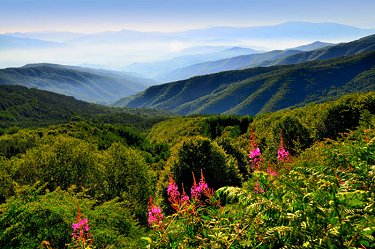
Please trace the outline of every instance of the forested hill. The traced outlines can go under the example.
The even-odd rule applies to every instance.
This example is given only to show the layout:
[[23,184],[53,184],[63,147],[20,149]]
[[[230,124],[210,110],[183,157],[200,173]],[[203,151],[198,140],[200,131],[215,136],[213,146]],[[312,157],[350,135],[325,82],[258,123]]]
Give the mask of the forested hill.
[[354,55],[363,52],[375,51],[375,35],[371,35],[354,41],[325,47],[306,52],[300,51],[304,47],[290,50],[277,50],[263,53],[239,56],[227,59],[212,61],[191,65],[190,66],[177,69],[171,72],[163,78],[164,82],[189,78],[193,76],[203,75],[230,70],[234,70],[262,66],[269,66],[291,64],[295,64],[308,61],[317,60],[321,60],[340,57],[343,56]]
[[338,44],[333,46],[329,46],[319,49],[305,52],[289,56],[275,61],[270,63],[265,63],[265,65],[277,65],[294,64],[307,61],[318,60],[322,60],[340,57],[341,56],[346,56],[353,55],[364,52],[373,51],[375,50],[375,34],[351,42]]
[[152,110],[133,110],[126,108],[112,108],[84,102],[74,98],[42,90],[34,89],[29,89],[22,86],[0,85],[0,129],[5,129],[14,126],[20,127],[43,126],[53,124],[65,123],[71,121],[84,119],[96,122],[111,123],[119,123],[123,124],[136,125],[140,128],[151,126],[154,122],[162,120],[168,114],[164,112],[159,112]]
[[356,55],[321,61],[308,62],[294,65],[278,66],[266,68],[257,68],[223,72],[215,74],[196,77],[181,81],[150,87],[143,92],[127,99],[123,99],[117,102],[119,106],[156,108],[175,111],[182,114],[203,113],[230,113],[252,115],[261,112],[267,112],[321,100],[331,97],[339,96],[343,93],[375,90],[375,51]]
[[31,88],[31,87],[43,90],[46,90],[74,97],[81,100],[97,103],[108,104],[122,97],[131,95],[143,90],[149,85],[150,80],[131,76],[118,72],[79,67],[66,66],[53,64],[42,63],[40,64],[31,64],[18,68],[9,68],[0,70],[0,85],[22,85]]

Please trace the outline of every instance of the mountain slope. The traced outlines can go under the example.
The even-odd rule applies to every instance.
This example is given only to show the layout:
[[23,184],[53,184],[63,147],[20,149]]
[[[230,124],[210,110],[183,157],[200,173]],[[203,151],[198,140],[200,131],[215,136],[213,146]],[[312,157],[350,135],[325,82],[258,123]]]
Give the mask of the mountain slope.
[[171,115],[170,113],[144,109],[115,108],[97,105],[78,100],[74,98],[51,92],[32,88],[32,90],[22,86],[12,85],[0,85],[0,135],[2,130],[13,126],[20,127],[38,127],[47,125],[64,123],[76,120],[89,120],[97,124],[106,123],[110,123],[125,124],[143,129],[151,127],[155,123]]
[[319,49],[326,47],[332,46],[336,44],[323,42],[319,41],[317,41],[306,45],[304,45],[296,47],[290,49],[294,50],[298,50],[307,52],[308,51]]
[[0,127],[3,128],[13,125],[21,126],[33,124],[45,125],[45,124],[65,122],[76,116],[82,116],[86,117],[94,114],[105,113],[105,109],[99,106],[80,101],[70,97],[46,91],[34,89],[29,89],[22,86],[0,85]]
[[31,87],[54,92],[74,97],[81,100],[98,103],[110,103],[121,97],[130,95],[145,89],[146,84],[149,80],[138,78],[117,72],[79,67],[66,66],[53,64],[32,64],[17,68],[0,69],[0,85],[22,85],[31,88]]
[[[262,66],[269,66],[291,64],[301,63],[302,62],[316,60],[321,60],[340,57],[341,56],[352,55],[363,52],[375,50],[375,35],[371,35],[351,42],[328,46],[314,50],[305,52],[298,50],[298,47],[294,49],[269,51],[271,52],[239,56],[231,58],[195,64],[187,67],[176,69],[163,77],[159,77],[159,80],[164,81],[171,81],[183,79],[186,79],[193,76],[203,75],[225,71]],[[307,48],[308,49],[314,46],[313,44],[309,44]],[[306,50],[306,47],[301,46],[301,50]],[[314,45],[320,47],[320,43]]]
[[311,51],[304,52],[299,54],[289,56],[267,64],[269,65],[277,65],[294,64],[306,61],[321,60],[336,58],[342,56],[347,56],[369,51],[375,51],[375,35],[370,35],[357,40],[351,42],[338,44],[333,46],[330,46],[315,50]]
[[195,76],[203,75],[225,71],[231,70],[235,70],[243,68],[260,66],[266,62],[270,61],[274,61],[281,58],[300,53],[302,51],[294,50],[276,50],[268,52],[246,55],[238,56],[226,59],[219,60],[200,63],[185,67],[174,70],[163,75],[159,75],[158,78],[159,80],[164,82],[185,79]]
[[143,92],[129,99],[116,102],[118,106],[125,103],[129,107],[148,107],[175,111],[182,114],[203,113],[225,113],[248,114],[253,115],[259,112],[267,112],[320,100],[330,97],[338,96],[343,93],[375,89],[375,52],[371,52],[353,56],[338,58],[325,61],[308,62],[295,65],[277,66],[266,68],[255,68],[236,71],[231,71],[191,78],[187,80],[150,87]]

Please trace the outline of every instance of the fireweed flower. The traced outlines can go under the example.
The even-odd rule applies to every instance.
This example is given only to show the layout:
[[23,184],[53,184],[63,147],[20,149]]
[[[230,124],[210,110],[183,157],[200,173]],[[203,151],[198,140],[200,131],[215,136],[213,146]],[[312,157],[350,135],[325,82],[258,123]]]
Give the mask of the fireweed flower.
[[290,158],[288,157],[290,156],[289,152],[285,149],[283,139],[282,134],[280,134],[280,144],[278,150],[278,155],[277,157],[279,161],[283,161],[285,162],[289,161]]
[[250,147],[249,157],[251,165],[252,170],[256,169],[254,168],[260,169],[260,163],[262,162],[261,153],[261,152],[255,141],[255,134],[253,130],[252,130],[251,134]]
[[180,200],[182,205],[186,204],[185,205],[189,203],[190,199],[188,195],[186,193],[184,189],[184,185],[182,183],[182,193],[181,200]]
[[84,233],[89,231],[89,227],[88,220],[89,219],[85,218],[76,223],[73,223],[72,225],[73,231],[72,236],[77,239]]
[[199,200],[199,199],[201,195],[200,187],[199,186],[196,182],[195,176],[193,172],[192,171],[193,179],[193,186],[191,188],[191,198],[194,200]]
[[76,219],[77,223],[73,223],[72,226],[73,231],[72,234],[71,234],[77,246],[79,244],[85,248],[91,245],[93,239],[91,234],[89,232],[89,225],[88,218],[81,219],[81,215],[82,217],[79,206],[78,208],[77,217]]
[[185,204],[187,204],[189,202],[190,198],[185,194],[186,195],[182,195],[181,202]]
[[269,175],[277,176],[277,174],[276,170],[273,170],[273,169],[269,167],[267,170],[267,173],[271,174]]
[[191,196],[193,200],[199,200],[202,194],[209,198],[213,196],[214,195],[214,191],[208,187],[208,185],[204,177],[202,170],[201,171],[201,177],[199,182],[197,185],[194,173],[192,173],[193,175],[193,185],[191,189]]
[[250,149],[250,153],[249,155],[250,161],[252,165],[253,166],[251,166],[254,171],[254,168],[258,168],[258,169],[260,168],[259,164],[260,164],[261,161],[262,163],[261,153],[260,149],[257,147],[255,148],[251,150]]
[[288,159],[289,155],[289,152],[287,151],[283,148],[279,148],[278,151],[278,159],[279,161],[283,161],[287,159]]
[[160,229],[161,228],[161,224],[163,217],[163,213],[162,215],[161,209],[160,207],[153,204],[153,201],[151,196],[150,198],[148,210],[148,223],[150,226],[159,225]]
[[257,195],[258,194],[266,192],[263,190],[258,182],[256,182],[254,187],[254,191]]
[[178,187],[176,183],[173,179],[172,176],[170,176],[169,183],[167,190],[168,200],[174,205],[178,205],[178,204],[180,197],[180,192],[178,191]]

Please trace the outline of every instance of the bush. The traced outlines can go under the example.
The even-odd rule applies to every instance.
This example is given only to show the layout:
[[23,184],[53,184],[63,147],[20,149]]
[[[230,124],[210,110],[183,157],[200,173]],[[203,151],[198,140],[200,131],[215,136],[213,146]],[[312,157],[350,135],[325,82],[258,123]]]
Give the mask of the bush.
[[[183,184],[185,189],[189,194],[192,183],[193,185],[192,172],[198,179],[202,170],[208,183],[210,181],[212,189],[217,189],[223,186],[238,186],[242,182],[237,165],[234,158],[227,155],[224,151],[216,142],[212,142],[210,139],[199,136],[195,137],[187,138],[172,148],[172,154],[167,163],[167,167],[169,169],[179,187]],[[168,171],[166,175],[170,173]]]
[[310,133],[308,129],[303,125],[301,123],[298,119],[290,116],[283,116],[276,124],[273,130],[273,135],[275,144],[278,144],[280,139],[280,135],[282,135],[284,141],[284,145],[288,151],[295,155],[309,147],[313,142],[310,137]]
[[317,126],[317,132],[316,137],[321,140],[325,138],[330,138],[334,139],[338,137],[340,133],[345,132],[358,126],[361,113],[359,109],[353,106],[346,104],[340,104],[329,108],[324,114],[321,119]]
[[52,248],[66,248],[67,244],[72,244],[72,224],[75,223],[79,205],[82,214],[87,218],[90,226],[89,232],[94,239],[92,244],[98,248],[140,248],[140,238],[142,231],[137,225],[132,216],[128,208],[126,203],[122,202],[117,198],[102,204],[83,196],[83,194],[75,194],[70,191],[64,191],[59,188],[52,192],[48,192],[44,186],[37,184],[32,187],[24,187],[18,190],[17,194],[13,197],[8,199],[6,203],[0,206],[2,214],[0,218],[0,248],[38,248],[43,241],[48,242]]
[[152,176],[149,171],[149,168],[144,159],[137,151],[117,143],[115,143],[104,153],[103,169],[104,181],[106,185],[106,191],[105,195],[107,199],[110,199],[117,196],[121,196],[126,200],[138,219],[145,223],[146,221],[146,217],[144,213],[147,208],[148,199],[152,191],[151,182],[152,184]]

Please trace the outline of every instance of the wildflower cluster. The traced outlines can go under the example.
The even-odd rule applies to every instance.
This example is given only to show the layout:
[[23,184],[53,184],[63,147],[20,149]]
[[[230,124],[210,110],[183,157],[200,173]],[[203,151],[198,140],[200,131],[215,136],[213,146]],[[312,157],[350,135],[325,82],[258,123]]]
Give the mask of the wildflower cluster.
[[159,226],[159,228],[163,228],[162,227],[163,214],[162,214],[160,206],[158,206],[154,204],[153,203],[152,197],[151,196],[149,201],[148,216],[148,224],[153,227],[154,226]]
[[80,210],[78,207],[77,219],[76,217],[77,223],[73,223],[72,226],[73,231],[71,235],[75,243],[76,248],[89,248],[93,241],[92,236],[89,232],[89,225],[88,218],[83,218],[82,220]]
[[250,148],[249,157],[251,164],[252,171],[253,170],[258,169],[259,171],[260,167],[260,163],[262,162],[261,152],[255,141],[255,134],[253,130],[251,134]]
[[155,238],[152,243],[155,243],[155,248],[162,248],[172,242],[178,240],[189,245],[188,248],[196,248],[196,245],[203,242],[208,243],[207,239],[200,237],[208,232],[204,229],[208,229],[209,223],[207,219],[206,207],[211,206],[213,211],[218,212],[222,209],[219,202],[214,196],[215,194],[214,190],[209,187],[205,179],[202,170],[199,182],[197,182],[194,173],[192,173],[193,180],[193,184],[191,188],[190,197],[186,194],[183,184],[181,192],[179,190],[177,185],[172,176],[169,179],[169,183],[167,189],[168,200],[175,211],[174,215],[166,216],[163,226],[161,226],[161,222],[163,216],[159,207],[152,204],[152,198],[149,204],[149,223],[152,227],[159,224],[160,229],[155,229],[154,232]]
[[179,202],[180,196],[181,196],[177,185],[173,179],[172,176],[170,176],[169,183],[167,190],[168,200],[173,204],[178,204]]
[[[256,170],[261,173],[261,164],[262,160],[261,156],[261,152],[255,141],[255,135],[253,130],[251,134],[250,147],[251,147],[249,155],[252,170]],[[290,161],[290,154],[285,148],[283,140],[282,134],[280,134],[280,144],[278,148],[278,152],[277,157],[278,161],[285,164],[279,164],[279,166],[286,166],[286,164],[285,163]],[[278,176],[277,167],[278,166],[273,165],[269,162],[268,161],[268,166],[266,170],[265,170],[269,175],[274,177]],[[261,186],[259,183],[259,179],[257,177],[256,180],[254,187],[254,193],[259,194],[264,193],[265,191]],[[266,182],[261,182],[263,187],[268,185],[269,180],[262,179]]]
[[282,134],[280,134],[280,144],[278,150],[278,157],[277,155],[278,160],[282,162],[286,162],[289,161],[290,158],[288,157],[290,156],[289,152],[285,149],[283,139]]
[[89,230],[88,218],[84,218],[77,223],[73,223],[72,225],[73,231],[72,235],[75,239],[79,239],[80,237],[84,237],[84,233],[87,233]]
[[200,199],[201,195],[205,193],[209,193],[209,188],[207,183],[206,182],[202,172],[201,173],[201,178],[198,185],[196,182],[196,181],[194,173],[193,174],[193,185],[191,189],[191,195],[192,199],[196,201]]

